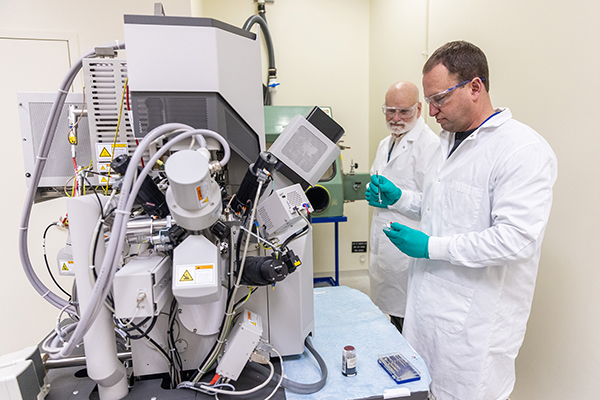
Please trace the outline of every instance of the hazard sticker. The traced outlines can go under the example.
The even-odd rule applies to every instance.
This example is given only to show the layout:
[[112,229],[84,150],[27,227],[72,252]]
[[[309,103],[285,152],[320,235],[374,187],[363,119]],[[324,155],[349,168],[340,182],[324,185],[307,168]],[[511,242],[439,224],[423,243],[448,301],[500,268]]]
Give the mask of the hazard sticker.
[[58,261],[59,273],[61,275],[74,275],[75,271],[73,270],[74,266],[74,262],[73,260],[63,259],[59,259]]
[[249,323],[256,327],[257,325],[257,321],[256,314],[253,313],[249,311],[247,311],[247,319]]
[[191,275],[189,271],[187,270],[186,269],[180,279],[180,282],[186,282],[193,281],[194,279]]
[[98,162],[109,162],[116,157],[122,154],[128,154],[127,143],[120,142],[115,144],[111,143],[96,143],[96,154]]
[[110,169],[111,171],[110,164],[111,163],[98,163],[97,166],[98,171],[102,173],[108,173]]
[[196,286],[212,285],[216,281],[215,264],[191,264],[187,265],[177,265],[176,285],[179,286]]

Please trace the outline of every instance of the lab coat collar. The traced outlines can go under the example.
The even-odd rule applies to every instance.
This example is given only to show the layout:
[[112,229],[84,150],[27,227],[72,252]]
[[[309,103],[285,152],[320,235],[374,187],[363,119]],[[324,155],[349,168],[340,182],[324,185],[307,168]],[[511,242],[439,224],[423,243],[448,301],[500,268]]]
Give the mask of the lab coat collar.
[[408,132],[405,135],[406,140],[412,142],[418,139],[419,135],[421,132],[425,123],[424,119],[421,117],[419,117],[415,126]]
[[[508,120],[512,119],[512,114],[508,108],[503,108],[501,107],[494,110],[501,112],[494,116],[477,129],[470,135],[464,140],[475,140],[481,130],[484,130],[490,128],[495,128],[502,125]],[[446,148],[452,139],[454,133],[443,130],[440,134],[440,138],[447,143]]]

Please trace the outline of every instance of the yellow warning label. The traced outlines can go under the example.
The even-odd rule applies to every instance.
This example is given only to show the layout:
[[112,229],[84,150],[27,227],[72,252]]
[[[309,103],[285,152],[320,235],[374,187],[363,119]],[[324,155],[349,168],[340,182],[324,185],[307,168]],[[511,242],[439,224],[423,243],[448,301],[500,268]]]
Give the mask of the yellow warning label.
[[102,183],[107,182],[107,180],[104,176],[101,180],[101,182],[104,182]]
[[114,148],[123,148],[127,146],[127,144],[125,143],[117,143],[113,145],[110,145]]
[[100,153],[99,157],[111,157],[111,155],[109,151],[108,151],[106,147],[103,147],[102,151]]
[[184,273],[180,280],[182,282],[186,282],[193,281],[193,278],[187,269]]
[[67,263],[63,263],[62,270],[65,271],[69,271],[69,269],[66,264]]
[[213,267],[213,265],[196,265],[195,268],[196,270],[201,269],[212,269]]
[[201,187],[200,186],[196,187],[196,188],[198,199],[200,202],[203,199]]

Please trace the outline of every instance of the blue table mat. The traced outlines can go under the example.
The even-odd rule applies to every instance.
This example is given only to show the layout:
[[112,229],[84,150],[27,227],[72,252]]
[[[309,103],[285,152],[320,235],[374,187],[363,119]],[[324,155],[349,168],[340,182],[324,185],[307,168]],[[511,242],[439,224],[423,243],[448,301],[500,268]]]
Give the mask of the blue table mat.
[[[314,288],[315,331],[312,340],[314,346],[324,360],[329,370],[326,385],[319,392],[308,395],[296,394],[286,389],[285,394],[287,399],[293,400],[297,399],[302,400],[310,399],[327,400],[357,399],[371,396],[382,395],[384,390],[402,387],[408,388],[411,392],[428,391],[431,380],[428,370],[422,358],[416,353],[383,313],[375,306],[367,295],[357,290],[342,286],[337,287]],[[421,380],[398,385],[377,362],[378,355],[399,351],[420,372]],[[320,371],[317,362],[306,349],[302,355],[284,357],[284,374],[286,378],[296,382],[311,383],[320,380]],[[357,375],[348,378],[342,374],[342,349],[348,345],[355,347],[357,359]]]

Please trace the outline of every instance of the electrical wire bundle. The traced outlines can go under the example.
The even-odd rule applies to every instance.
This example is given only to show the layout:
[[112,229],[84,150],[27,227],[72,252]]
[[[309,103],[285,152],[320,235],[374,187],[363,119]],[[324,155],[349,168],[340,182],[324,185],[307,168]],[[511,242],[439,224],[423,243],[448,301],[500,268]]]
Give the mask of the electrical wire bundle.
[[[189,389],[209,395],[214,395],[217,400],[218,398],[218,394],[225,394],[235,396],[242,396],[251,394],[256,392],[268,385],[270,381],[276,376],[274,365],[267,359],[261,360],[269,366],[269,373],[266,380],[253,388],[245,390],[239,391],[231,384],[229,379],[223,380],[223,378],[216,373],[210,383],[207,384],[199,380],[195,381],[193,380],[180,383],[176,388],[182,388]],[[279,379],[275,387],[269,395],[263,400],[268,400],[272,398],[282,384],[284,372],[283,361],[280,353],[275,348],[264,342],[261,342],[263,349],[274,351],[279,357],[281,369],[281,374],[277,376]],[[228,388],[229,390],[222,389],[224,387]]]

